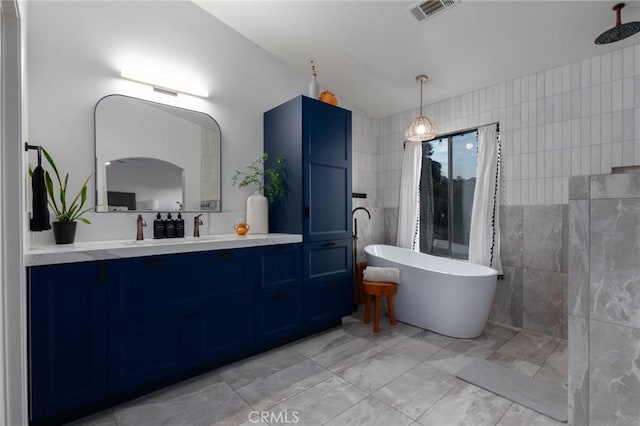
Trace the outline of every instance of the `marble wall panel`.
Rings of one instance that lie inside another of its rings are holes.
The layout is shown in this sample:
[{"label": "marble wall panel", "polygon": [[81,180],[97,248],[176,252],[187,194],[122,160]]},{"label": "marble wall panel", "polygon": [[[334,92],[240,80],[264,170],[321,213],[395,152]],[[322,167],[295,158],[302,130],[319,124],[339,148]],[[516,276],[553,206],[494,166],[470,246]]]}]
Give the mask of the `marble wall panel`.
[{"label": "marble wall panel", "polygon": [[563,292],[562,273],[547,271],[524,269],[523,274],[523,328],[544,333],[556,337],[562,337],[563,297]]},{"label": "marble wall panel", "polygon": [[589,334],[589,424],[594,425],[605,425],[609,426],[624,425],[637,425],[640,420],[640,352],[640,329],[627,327],[591,320]]},{"label": "marble wall panel", "polygon": [[589,199],[590,191],[590,176],[573,176],[569,178],[569,200],[585,199]]},{"label": "marble wall panel", "polygon": [[523,287],[523,269],[520,267],[508,266],[504,266],[504,279],[498,280],[493,303],[490,319],[493,321],[517,327],[522,327]]},{"label": "marble wall panel", "polygon": [[384,208],[384,243],[395,246],[397,241],[397,235],[398,213],[399,209],[397,208]]},{"label": "marble wall panel", "polygon": [[563,205],[536,205],[536,206],[523,206],[523,227],[524,231],[523,254],[523,266],[527,268],[548,271],[561,272],[563,264]]},{"label": "marble wall panel", "polygon": [[569,359],[568,376],[568,423],[571,425],[588,425],[589,389],[589,319],[573,316],[569,316],[568,345],[568,355]]},{"label": "marble wall panel", "polygon": [[521,267],[523,263],[523,206],[500,206],[500,240],[501,258],[503,266],[514,266]]},{"label": "marble wall panel", "polygon": [[597,319],[617,324],[640,328],[640,199],[612,199],[610,200],[592,200],[590,211],[590,277],[591,319]]},{"label": "marble wall panel", "polygon": [[589,314],[589,234],[589,200],[569,200],[569,247],[568,254],[569,262],[568,269],[569,273],[568,294],[568,314],[587,318]]},{"label": "marble wall panel", "polygon": [[591,199],[632,198],[636,198],[640,197],[640,173],[622,173],[624,174],[603,175],[591,176],[590,187],[590,191]]}]

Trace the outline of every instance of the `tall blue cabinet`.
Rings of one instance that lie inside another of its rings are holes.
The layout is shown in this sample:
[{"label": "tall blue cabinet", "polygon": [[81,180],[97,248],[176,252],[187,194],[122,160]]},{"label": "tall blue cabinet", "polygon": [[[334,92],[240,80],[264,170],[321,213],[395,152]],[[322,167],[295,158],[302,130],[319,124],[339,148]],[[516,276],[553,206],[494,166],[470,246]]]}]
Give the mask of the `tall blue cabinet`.
[{"label": "tall blue cabinet", "polygon": [[304,96],[300,96],[264,113],[264,149],[269,155],[267,166],[281,156],[286,159],[289,173],[286,196],[270,205],[269,218],[270,232],[296,233],[303,235],[303,326],[306,332],[339,322],[342,317],[352,312],[352,267],[351,192],[351,111],[324,103]]}]

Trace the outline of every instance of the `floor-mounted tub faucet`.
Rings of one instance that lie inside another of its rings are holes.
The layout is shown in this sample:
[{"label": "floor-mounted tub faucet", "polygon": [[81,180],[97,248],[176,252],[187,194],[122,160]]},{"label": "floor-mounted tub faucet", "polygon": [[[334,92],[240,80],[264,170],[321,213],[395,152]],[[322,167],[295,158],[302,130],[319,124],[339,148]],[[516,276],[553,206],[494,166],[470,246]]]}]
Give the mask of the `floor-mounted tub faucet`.
[{"label": "floor-mounted tub faucet", "polygon": [[354,217],[356,212],[359,210],[364,210],[367,214],[369,219],[371,219],[371,215],[369,211],[364,207],[358,207],[354,209],[353,208],[352,215],[354,222],[354,231],[353,236],[356,240],[358,237],[357,218]]}]

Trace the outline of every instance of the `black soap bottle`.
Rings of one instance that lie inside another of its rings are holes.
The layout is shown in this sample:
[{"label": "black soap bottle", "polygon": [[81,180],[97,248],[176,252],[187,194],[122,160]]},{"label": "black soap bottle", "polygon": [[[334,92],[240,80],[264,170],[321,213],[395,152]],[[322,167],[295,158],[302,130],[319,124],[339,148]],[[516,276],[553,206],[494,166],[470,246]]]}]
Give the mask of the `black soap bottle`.
[{"label": "black soap bottle", "polygon": [[183,220],[180,212],[178,212],[178,215],[176,220],[175,221],[175,236],[179,238],[183,238],[184,236],[184,218]]},{"label": "black soap bottle", "polygon": [[175,238],[176,236],[176,232],[175,222],[172,218],[171,213],[168,213],[167,218],[165,224],[165,234],[166,238]]},{"label": "black soap bottle", "polygon": [[156,239],[160,239],[165,238],[165,221],[161,219],[161,214],[157,213],[156,219],[154,220],[153,227],[153,238]]}]

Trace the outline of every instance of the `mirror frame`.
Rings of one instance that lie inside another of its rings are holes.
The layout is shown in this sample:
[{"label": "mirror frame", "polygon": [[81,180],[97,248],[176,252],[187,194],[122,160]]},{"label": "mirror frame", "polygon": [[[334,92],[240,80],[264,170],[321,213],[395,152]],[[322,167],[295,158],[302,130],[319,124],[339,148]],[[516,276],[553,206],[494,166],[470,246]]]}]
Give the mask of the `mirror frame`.
[{"label": "mirror frame", "polygon": [[217,213],[222,212],[222,142],[222,132],[219,123],[211,115],[201,111],[192,110],[176,106],[122,94],[115,93],[106,95],[99,99],[94,106],[94,112],[93,116],[94,120],[94,177],[95,189],[94,193],[95,199],[95,203],[94,212],[99,213],[136,213],[177,212],[177,210],[98,210],[98,193],[99,189],[98,174],[98,152],[97,141],[98,137],[97,130],[97,111],[98,107],[103,100],[112,97],[118,97],[127,98],[136,101],[142,101],[147,103],[154,104],[164,107],[168,107],[202,115],[210,118],[217,128],[220,136],[219,145],[219,153],[217,162],[219,179],[219,189],[220,196],[217,209],[195,210],[186,208],[178,211],[185,213]]}]

